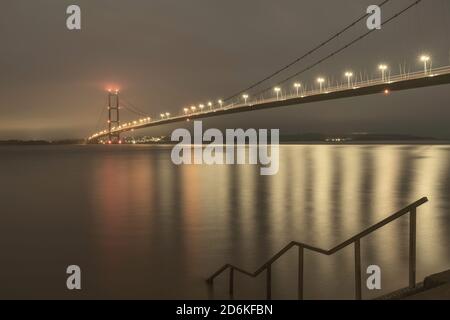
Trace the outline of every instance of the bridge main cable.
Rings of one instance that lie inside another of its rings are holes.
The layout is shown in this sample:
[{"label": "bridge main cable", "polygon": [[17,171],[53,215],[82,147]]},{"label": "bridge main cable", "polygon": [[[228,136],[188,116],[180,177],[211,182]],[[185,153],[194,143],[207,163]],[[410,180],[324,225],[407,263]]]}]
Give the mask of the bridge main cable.
[{"label": "bridge main cable", "polygon": [[[300,57],[299,57],[288,64],[269,75],[261,80],[260,80],[248,87],[224,99],[224,101],[228,101],[238,96],[239,96],[247,91],[252,89],[269,80],[286,70],[312,54],[340,36],[348,30],[355,26],[355,25],[369,16],[369,14],[367,13],[354,21],[329,38],[318,45]],[[385,0],[377,6],[381,7],[388,3],[391,0]]]},{"label": "bridge main cable", "polygon": [[[296,73],[284,79],[275,85],[280,85],[286,82],[311,69],[325,61],[338,54],[354,44],[358,42],[366,37],[377,29],[373,29],[369,31],[356,38],[342,47],[334,51],[328,55],[307,67]],[[414,7],[424,0],[417,0],[405,8],[398,12],[390,18],[382,23],[382,26],[386,25],[406,12],[413,7]],[[256,93],[255,95],[259,95],[272,89],[272,87],[268,87]]]}]

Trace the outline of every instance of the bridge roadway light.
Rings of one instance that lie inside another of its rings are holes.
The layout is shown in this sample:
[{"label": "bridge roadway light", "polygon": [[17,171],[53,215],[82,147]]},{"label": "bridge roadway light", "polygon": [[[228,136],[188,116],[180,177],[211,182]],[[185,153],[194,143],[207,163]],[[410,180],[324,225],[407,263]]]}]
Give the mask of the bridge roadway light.
[{"label": "bridge roadway light", "polygon": [[165,116],[165,114],[161,113],[160,116],[163,120]]},{"label": "bridge roadway light", "polygon": [[168,112],[165,113],[165,114],[168,119],[170,117],[170,113]]},{"label": "bridge roadway light", "polygon": [[388,66],[384,64],[380,64],[378,68],[381,71],[382,75],[382,81],[384,82],[386,80],[385,75],[385,73],[388,68]]},{"label": "bridge roadway light", "polygon": [[319,84],[320,88],[320,92],[322,92],[323,83],[325,82],[325,79],[321,77],[320,76],[317,80],[317,81]]},{"label": "bridge roadway light", "polygon": [[301,86],[301,84],[299,83],[294,83],[294,87],[296,90],[297,98],[299,95],[299,89]]},{"label": "bridge roadway light", "polygon": [[203,112],[204,106],[205,108],[204,104],[200,104],[199,106],[200,112]]},{"label": "bridge roadway light", "polygon": [[212,106],[213,106],[212,102],[208,102],[208,106],[210,110],[212,110]]},{"label": "bridge roadway light", "polygon": [[182,109],[184,110],[184,114],[187,115],[189,111],[189,109],[187,108]]},{"label": "bridge roadway light", "polygon": [[[426,76],[428,70],[427,65],[430,60],[431,60],[430,56],[426,55],[422,55],[420,58],[420,59],[424,64],[424,72]],[[430,72],[431,70],[431,65],[430,67]]]},{"label": "bridge roadway light", "polygon": [[351,78],[353,77],[353,73],[351,72],[345,72],[345,76],[347,77],[348,81],[348,88],[352,87],[351,86]]},{"label": "bridge roadway light", "polygon": [[277,100],[279,100],[279,93],[281,92],[281,88],[279,87],[275,87],[274,90],[275,91],[277,96]]},{"label": "bridge roadway light", "polygon": [[244,100],[244,103],[247,104],[247,99],[248,101],[249,95],[247,94],[243,94],[242,96]]},{"label": "bridge roadway light", "polygon": [[197,111],[196,110],[196,107],[195,106],[191,106],[192,113],[193,112]]}]

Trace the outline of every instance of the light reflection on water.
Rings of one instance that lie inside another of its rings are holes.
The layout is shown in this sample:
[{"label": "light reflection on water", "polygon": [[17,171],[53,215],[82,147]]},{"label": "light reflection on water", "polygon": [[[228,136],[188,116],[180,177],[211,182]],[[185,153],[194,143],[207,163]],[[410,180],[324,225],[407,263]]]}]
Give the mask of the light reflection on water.
[{"label": "light reflection on water", "polygon": [[[417,199],[427,195],[431,201],[418,209],[418,278],[450,268],[450,216],[449,200],[450,175],[450,146],[398,145],[337,146],[323,145],[280,146],[280,172],[275,176],[260,176],[257,166],[174,166],[170,159],[170,147],[156,146],[93,146],[0,148],[1,202],[2,206],[0,239],[1,253],[0,298],[22,297],[41,298],[53,297],[62,298],[82,297],[107,298],[208,298],[204,279],[222,265],[229,262],[253,271],[289,242],[295,240],[328,249]],[[408,278],[408,219],[402,218],[362,241],[363,271],[370,263],[381,266],[383,273],[382,292],[362,292],[366,299],[406,286]],[[353,299],[353,248],[349,247],[330,258],[307,252],[305,258],[305,297],[314,299],[325,298]],[[296,250],[292,251],[273,266],[274,298],[296,298]],[[264,276],[252,280],[237,275],[236,298],[264,298]],[[65,290],[65,266],[78,263],[83,271],[83,291],[77,294]],[[216,288],[216,298],[226,297],[225,279],[221,278]]]}]

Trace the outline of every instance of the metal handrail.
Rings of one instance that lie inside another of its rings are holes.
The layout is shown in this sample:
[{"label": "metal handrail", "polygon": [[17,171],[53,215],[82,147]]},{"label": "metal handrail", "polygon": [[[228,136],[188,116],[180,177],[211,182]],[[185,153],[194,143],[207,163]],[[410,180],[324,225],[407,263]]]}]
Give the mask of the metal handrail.
[{"label": "metal handrail", "polygon": [[424,197],[400,210],[372,226],[330,249],[326,250],[300,242],[292,241],[254,272],[250,272],[231,264],[226,264],[208,278],[207,283],[212,287],[214,283],[214,279],[229,269],[229,295],[232,300],[234,296],[234,271],[239,272],[250,277],[256,277],[264,271],[266,271],[266,296],[267,300],[271,300],[271,265],[275,262],[288,251],[293,247],[298,247],[299,251],[298,260],[298,299],[303,300],[303,289],[304,283],[303,279],[304,259],[304,251],[305,249],[325,255],[329,256],[354,243],[355,265],[355,297],[358,301],[362,299],[361,275],[361,251],[360,240],[366,236],[408,213],[410,218],[409,247],[409,287],[413,289],[416,285],[416,218],[417,208],[428,201],[428,197]]}]

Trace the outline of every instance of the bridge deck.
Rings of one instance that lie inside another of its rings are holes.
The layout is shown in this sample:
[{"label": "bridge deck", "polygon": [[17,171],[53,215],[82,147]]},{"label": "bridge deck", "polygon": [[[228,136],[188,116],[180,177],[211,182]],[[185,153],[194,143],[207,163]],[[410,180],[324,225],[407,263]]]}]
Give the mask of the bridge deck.
[{"label": "bridge deck", "polygon": [[[390,79],[386,82],[379,80],[357,83],[353,87],[341,86],[326,89],[322,92],[317,91],[312,91],[302,96],[290,96],[284,99],[272,99],[264,100],[258,103],[252,103],[236,105],[229,105],[219,109],[180,116],[176,116],[166,119],[148,122],[132,124],[124,124],[122,128],[111,131],[117,133],[121,133],[144,128],[153,127],[184,121],[200,119],[238,113],[290,106],[352,97],[376,94],[385,94],[386,90],[392,92],[439,85],[450,84],[450,67],[434,69],[430,75],[424,75],[424,72],[412,74],[408,76],[397,76]],[[108,136],[108,132],[104,131],[101,133],[93,136],[88,140],[97,139]]]}]

